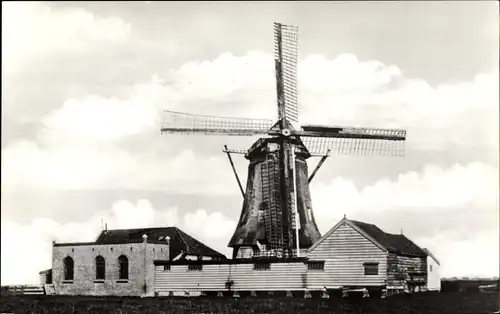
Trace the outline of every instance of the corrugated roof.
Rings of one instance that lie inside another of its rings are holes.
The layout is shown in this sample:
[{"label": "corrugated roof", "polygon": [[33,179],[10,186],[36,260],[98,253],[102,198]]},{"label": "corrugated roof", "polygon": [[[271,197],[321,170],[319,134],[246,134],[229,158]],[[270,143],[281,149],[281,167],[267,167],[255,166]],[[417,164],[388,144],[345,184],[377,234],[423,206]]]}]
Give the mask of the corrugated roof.
[{"label": "corrugated roof", "polygon": [[424,251],[412,241],[402,234],[393,234],[387,233],[383,231],[375,225],[353,220],[348,220],[383,246],[390,252],[402,255],[421,256],[427,256],[427,253]]},{"label": "corrugated roof", "polygon": [[170,237],[170,257],[171,259],[182,253],[185,253],[191,255],[216,257],[225,259],[225,256],[200,242],[176,227],[161,227],[159,228],[122,229],[110,230],[103,230],[95,242],[95,244],[115,244],[138,243],[143,241],[142,237],[144,234],[148,236],[147,242],[160,243],[166,243],[165,237]]}]

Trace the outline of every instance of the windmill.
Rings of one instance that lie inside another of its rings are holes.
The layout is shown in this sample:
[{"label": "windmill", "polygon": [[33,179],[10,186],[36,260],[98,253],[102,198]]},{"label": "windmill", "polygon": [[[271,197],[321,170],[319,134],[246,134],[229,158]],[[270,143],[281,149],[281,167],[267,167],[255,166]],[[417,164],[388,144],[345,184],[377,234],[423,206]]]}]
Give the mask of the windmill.
[{"label": "windmill", "polygon": [[[161,130],[161,134],[194,134],[244,136],[262,136],[248,149],[228,149],[226,145],[223,150],[228,156],[244,199],[240,218],[235,231],[228,245],[233,248],[233,257],[255,257],[260,256],[291,257],[298,256],[321,237],[313,215],[309,187],[310,182],[331,151],[342,154],[363,154],[402,155],[406,138],[406,130],[309,125],[293,127],[299,123],[299,114],[297,94],[298,27],[278,23],[274,23],[274,52],[277,94],[278,120],[254,119],[199,115],[170,111],[165,111],[165,118]],[[233,164],[230,153],[243,154],[249,161],[246,191],[244,191]],[[313,156],[322,156],[322,158],[309,178],[306,159]]]}]

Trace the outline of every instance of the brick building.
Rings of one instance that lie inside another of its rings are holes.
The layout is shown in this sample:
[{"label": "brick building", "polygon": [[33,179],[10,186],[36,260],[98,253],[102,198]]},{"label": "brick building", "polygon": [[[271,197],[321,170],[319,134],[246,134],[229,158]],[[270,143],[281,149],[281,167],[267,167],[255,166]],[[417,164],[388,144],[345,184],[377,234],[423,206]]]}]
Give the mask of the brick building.
[{"label": "brick building", "polygon": [[154,296],[154,260],[218,260],[227,259],[224,255],[212,249],[175,227],[166,228],[125,229],[119,230],[103,230],[98,237],[95,242],[61,243],[53,242],[52,251],[52,269],[46,270],[40,273],[42,284],[53,284],[55,294],[64,295],[105,295]]}]

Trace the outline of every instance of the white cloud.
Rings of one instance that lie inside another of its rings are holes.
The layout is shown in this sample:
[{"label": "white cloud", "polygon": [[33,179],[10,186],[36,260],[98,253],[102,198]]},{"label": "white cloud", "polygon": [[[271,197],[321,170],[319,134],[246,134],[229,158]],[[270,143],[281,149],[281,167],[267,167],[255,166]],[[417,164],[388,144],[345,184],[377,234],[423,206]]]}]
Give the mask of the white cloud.
[{"label": "white cloud", "polygon": [[60,146],[47,150],[29,141],[18,141],[2,152],[2,190],[29,189],[78,189],[84,187],[104,188],[111,182],[122,179],[122,172],[134,168],[135,162],[131,155],[123,151],[113,149],[104,145],[73,143],[64,146]]},{"label": "white cloud", "polygon": [[[108,224],[108,229],[176,226],[213,248],[224,254],[228,254],[227,243],[236,223],[219,213],[207,214],[205,210],[200,209],[193,213],[179,214],[178,209],[174,207],[162,209],[155,209],[148,200],[140,200],[135,204],[122,200],[114,203],[111,209],[97,212],[87,221],[62,224],[51,219],[39,218],[34,219],[30,224],[22,225],[7,219],[2,219],[1,226],[1,242],[2,246],[1,255],[1,279],[2,285],[15,284],[35,284],[39,283],[38,272],[51,267],[51,241],[62,242],[79,242],[94,241],[99,233],[102,219]],[[18,248],[31,248],[22,250]]]},{"label": "white cloud", "polygon": [[80,100],[74,99],[67,100],[60,108],[50,113],[43,119],[43,123],[46,127],[40,135],[42,141],[47,144],[52,143],[58,145],[65,140],[69,141],[61,144],[67,145],[73,142],[103,142],[108,143],[121,138],[134,135],[148,129],[158,128],[160,121],[158,113],[148,100],[147,95],[142,99],[135,97],[129,100],[120,100],[116,98],[104,98],[96,95],[92,95]]},{"label": "white cloud", "polygon": [[[231,116],[272,118],[276,116],[274,79],[271,55],[254,50],[241,58],[225,53],[213,61],[189,62],[170,72],[170,76],[163,79],[156,74],[151,81],[133,86],[128,99],[106,98],[95,94],[81,99],[69,99],[59,108],[47,114],[42,120],[44,127],[38,138],[40,143],[15,143],[5,149],[1,168],[10,169],[7,180],[31,186],[42,185],[53,188],[96,188],[107,184],[115,188],[137,186],[139,181],[143,186],[172,187],[182,190],[191,188],[190,184],[210,178],[227,178],[231,175],[222,155],[200,166],[198,151],[186,154],[188,141],[203,143],[194,136],[187,140],[166,136],[158,140],[162,109],[169,109]],[[495,155],[498,148],[498,77],[492,74],[477,75],[475,81],[431,87],[424,81],[405,78],[397,67],[384,65],[375,61],[361,62],[351,55],[342,55],[332,60],[316,55],[306,57],[301,63],[299,87],[303,122],[408,128],[408,148],[422,152],[437,150],[442,152],[462,150],[466,152],[477,150],[479,154]],[[140,138],[147,140],[133,151],[116,148],[124,141]],[[169,152],[160,156],[146,156],[145,147],[163,145]],[[137,180],[126,180],[132,173]],[[206,146],[209,138],[205,137],[203,142]],[[220,150],[214,147],[214,154]]]},{"label": "white cloud", "polygon": [[[442,263],[442,275],[447,276],[455,276],[462,273],[471,276],[492,276],[497,273],[499,265],[498,211],[499,199],[498,169],[481,163],[472,163],[465,166],[456,165],[444,170],[431,164],[418,173],[413,171],[401,174],[397,180],[382,179],[374,184],[359,190],[351,180],[337,177],[328,183],[315,183],[312,188],[312,195],[315,217],[321,232],[324,233],[346,214],[347,218],[375,224],[387,232],[398,234],[403,227],[403,232],[419,245],[430,249]],[[467,248],[474,248],[473,253]]]},{"label": "white cloud", "polygon": [[59,52],[80,51],[92,48],[95,44],[105,42],[122,42],[129,36],[131,25],[117,17],[96,17],[90,12],[79,8],[65,9],[51,9],[48,5],[38,2],[2,2],[2,51],[3,65],[7,66],[6,70],[13,70],[34,58],[38,58]]}]

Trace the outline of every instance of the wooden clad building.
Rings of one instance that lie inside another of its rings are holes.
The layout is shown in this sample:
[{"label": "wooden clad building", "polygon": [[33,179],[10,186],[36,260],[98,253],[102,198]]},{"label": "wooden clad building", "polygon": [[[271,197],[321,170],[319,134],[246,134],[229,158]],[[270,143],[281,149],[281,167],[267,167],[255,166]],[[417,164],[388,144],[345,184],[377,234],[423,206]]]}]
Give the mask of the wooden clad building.
[{"label": "wooden clad building", "polygon": [[307,250],[306,256],[297,258],[281,259],[260,257],[242,258],[220,261],[181,261],[155,260],[155,294],[166,295],[172,292],[183,292],[194,293],[220,291],[295,291],[333,289],[358,289],[356,288],[421,291],[426,289],[427,281],[427,253],[403,235],[386,233],[374,225],[344,218]]},{"label": "wooden clad building", "polygon": [[338,287],[384,287],[389,290],[425,289],[427,281],[427,253],[402,234],[390,234],[383,231],[375,225],[344,218],[330,230],[308,250],[308,260],[324,260],[327,277],[322,279],[329,281],[327,286]]},{"label": "wooden clad building", "polygon": [[427,289],[430,291],[440,291],[441,289],[440,263],[438,259],[428,250],[428,249],[424,248],[422,249],[428,254],[427,261]]}]

